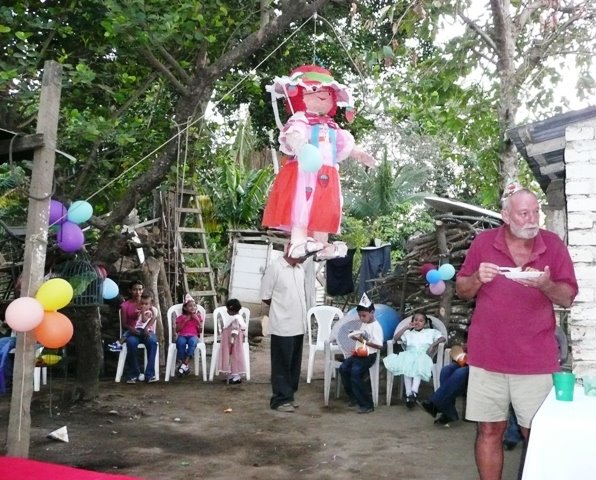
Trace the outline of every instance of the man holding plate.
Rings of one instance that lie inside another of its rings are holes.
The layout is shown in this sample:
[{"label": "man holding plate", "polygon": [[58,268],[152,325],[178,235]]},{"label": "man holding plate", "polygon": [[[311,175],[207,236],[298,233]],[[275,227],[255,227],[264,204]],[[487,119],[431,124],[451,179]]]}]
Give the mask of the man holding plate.
[{"label": "man holding plate", "polygon": [[482,232],[474,239],[456,279],[456,292],[460,298],[477,300],[468,336],[468,361],[470,368],[467,398],[466,419],[479,422],[475,446],[475,458],[481,480],[501,479],[503,464],[503,436],[507,423],[509,403],[513,405],[526,443],[532,418],[552,387],[551,373],[559,370],[558,349],[555,337],[555,321],[554,304],[569,308],[577,294],[578,288],[572,261],[565,245],[556,234],[539,228],[539,205],[536,195],[516,182],[506,187],[502,200],[503,226]]}]

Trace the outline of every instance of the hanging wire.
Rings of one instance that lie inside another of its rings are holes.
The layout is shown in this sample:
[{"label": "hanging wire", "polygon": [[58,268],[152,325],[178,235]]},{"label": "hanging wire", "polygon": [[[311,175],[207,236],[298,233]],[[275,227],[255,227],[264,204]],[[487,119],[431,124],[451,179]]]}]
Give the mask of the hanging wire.
[{"label": "hanging wire", "polygon": [[312,64],[316,64],[316,60],[317,36],[317,18],[318,16],[316,11],[312,16],[313,20],[314,27],[313,40],[313,51]]}]

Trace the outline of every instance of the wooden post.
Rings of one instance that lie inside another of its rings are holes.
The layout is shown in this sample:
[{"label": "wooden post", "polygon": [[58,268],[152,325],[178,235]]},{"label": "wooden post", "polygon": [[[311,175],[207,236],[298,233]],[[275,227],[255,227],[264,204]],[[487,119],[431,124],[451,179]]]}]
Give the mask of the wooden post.
[{"label": "wooden post", "polygon": [[[61,89],[62,67],[59,63],[52,61],[45,62],[37,124],[37,132],[44,135],[44,146],[35,151],[29,195],[27,226],[21,296],[34,296],[42,282],[44,274],[48,231],[49,207],[52,188]],[[30,440],[30,408],[33,385],[33,374],[35,359],[35,340],[33,332],[17,333],[16,350],[13,377],[13,383],[7,439],[7,452],[9,456],[20,457],[28,457]]]},{"label": "wooden post", "polygon": [[[453,282],[447,280],[446,285],[446,289],[440,299],[439,316],[449,331],[449,323],[451,315],[451,306],[454,293]],[[451,251],[449,251],[446,238],[446,231],[444,222],[440,220],[436,220],[435,222],[437,243],[439,252],[439,260],[449,260]]]}]

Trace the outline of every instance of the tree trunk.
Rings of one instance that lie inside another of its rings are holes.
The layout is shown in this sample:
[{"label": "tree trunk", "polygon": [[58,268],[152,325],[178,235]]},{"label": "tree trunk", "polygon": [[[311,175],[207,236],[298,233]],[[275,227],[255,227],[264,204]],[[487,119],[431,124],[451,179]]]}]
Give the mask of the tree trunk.
[{"label": "tree trunk", "polygon": [[77,359],[76,382],[72,400],[76,401],[78,400],[87,401],[97,397],[99,389],[99,380],[101,368],[103,364],[103,348],[101,338],[101,320],[99,308],[95,307],[71,307],[65,314],[70,318],[74,325],[74,341]]},{"label": "tree trunk", "polygon": [[511,5],[509,0],[490,0],[494,24],[493,32],[497,58],[497,73],[499,77],[500,101],[498,112],[499,122],[501,126],[501,130],[503,149],[500,153],[501,159],[500,164],[503,187],[509,182],[517,177],[518,170],[517,159],[517,154],[513,143],[505,138],[505,131],[515,126],[515,118],[519,104],[517,97],[519,85],[516,79],[515,54],[515,41],[512,20],[510,14]]}]

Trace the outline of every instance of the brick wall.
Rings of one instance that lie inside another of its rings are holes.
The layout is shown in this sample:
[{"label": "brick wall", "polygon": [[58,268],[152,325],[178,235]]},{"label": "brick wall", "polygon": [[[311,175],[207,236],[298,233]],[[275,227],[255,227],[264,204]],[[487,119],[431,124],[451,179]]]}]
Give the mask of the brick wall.
[{"label": "brick wall", "polygon": [[565,189],[567,200],[568,245],[575,267],[579,288],[579,293],[570,311],[568,323],[568,331],[571,348],[573,370],[579,376],[586,372],[596,373],[596,118],[583,123],[567,127],[566,134],[565,166],[566,172]]}]

